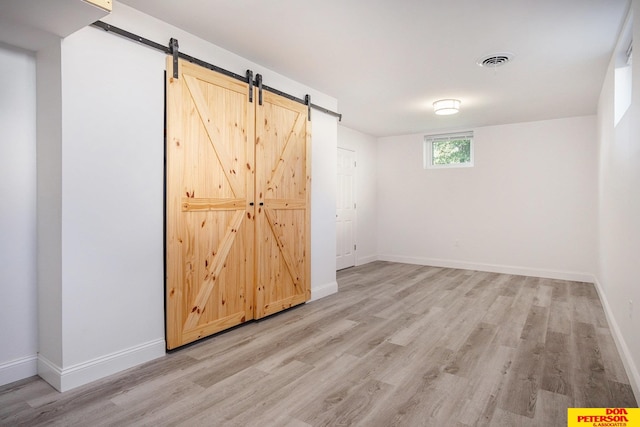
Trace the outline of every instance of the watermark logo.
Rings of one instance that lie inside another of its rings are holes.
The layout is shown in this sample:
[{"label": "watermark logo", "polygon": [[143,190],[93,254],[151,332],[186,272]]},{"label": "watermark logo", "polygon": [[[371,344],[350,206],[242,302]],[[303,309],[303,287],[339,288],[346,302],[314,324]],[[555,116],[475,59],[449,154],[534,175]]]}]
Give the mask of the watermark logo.
[{"label": "watermark logo", "polygon": [[640,408],[568,408],[568,427],[640,427]]}]

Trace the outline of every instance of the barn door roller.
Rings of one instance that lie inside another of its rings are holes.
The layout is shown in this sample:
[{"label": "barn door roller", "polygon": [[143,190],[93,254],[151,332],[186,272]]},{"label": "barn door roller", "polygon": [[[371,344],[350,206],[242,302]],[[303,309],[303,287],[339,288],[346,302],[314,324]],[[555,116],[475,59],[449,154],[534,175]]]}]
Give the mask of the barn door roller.
[{"label": "barn door roller", "polygon": [[305,105],[307,105],[308,113],[308,121],[311,121],[311,108],[310,95],[306,94],[308,95],[305,95]]},{"label": "barn door roller", "polygon": [[178,78],[179,78],[178,68],[179,50],[178,40],[174,38],[171,38],[169,44],[169,48],[171,53],[173,57],[173,77],[177,79]]},{"label": "barn door roller", "polygon": [[247,70],[246,73],[247,78],[247,82],[249,86],[249,94],[248,92],[249,102],[252,103],[253,101],[253,73],[251,70]]},{"label": "barn door roller", "polygon": [[258,73],[257,75],[256,73],[256,85],[258,88],[258,105],[262,106],[263,104],[263,94],[262,75]]}]

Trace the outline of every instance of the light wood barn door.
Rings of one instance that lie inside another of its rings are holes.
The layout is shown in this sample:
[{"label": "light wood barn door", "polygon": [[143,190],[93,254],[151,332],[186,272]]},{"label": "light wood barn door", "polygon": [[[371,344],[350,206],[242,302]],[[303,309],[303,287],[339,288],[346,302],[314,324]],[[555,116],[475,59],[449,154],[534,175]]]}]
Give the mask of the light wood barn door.
[{"label": "light wood barn door", "polygon": [[311,135],[306,106],[265,91],[263,105],[256,106],[256,200],[257,204],[256,219],[256,300],[255,317],[260,318],[304,302],[310,299],[310,171],[311,158],[310,147]]},{"label": "light wood barn door", "polygon": [[[227,77],[181,60],[179,64],[179,78],[175,79],[167,72],[166,208],[166,328],[167,348],[172,349],[249,320],[253,317],[254,251],[254,207],[250,205],[254,194],[254,135],[255,105],[248,102],[248,84]],[[170,56],[167,63],[167,70],[173,70]]]}]

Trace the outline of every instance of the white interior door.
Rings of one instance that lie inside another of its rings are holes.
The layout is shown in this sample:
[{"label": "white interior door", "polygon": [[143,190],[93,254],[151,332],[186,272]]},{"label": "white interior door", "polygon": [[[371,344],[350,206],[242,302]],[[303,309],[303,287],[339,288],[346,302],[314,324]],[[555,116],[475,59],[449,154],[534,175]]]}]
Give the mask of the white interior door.
[{"label": "white interior door", "polygon": [[337,177],[337,201],[336,224],[337,236],[336,240],[337,244],[336,252],[337,256],[336,263],[337,270],[350,267],[355,265],[355,252],[356,248],[355,239],[355,211],[356,207],[354,194],[355,186],[355,170],[356,164],[354,151],[342,148],[338,148],[337,163],[338,176]]}]

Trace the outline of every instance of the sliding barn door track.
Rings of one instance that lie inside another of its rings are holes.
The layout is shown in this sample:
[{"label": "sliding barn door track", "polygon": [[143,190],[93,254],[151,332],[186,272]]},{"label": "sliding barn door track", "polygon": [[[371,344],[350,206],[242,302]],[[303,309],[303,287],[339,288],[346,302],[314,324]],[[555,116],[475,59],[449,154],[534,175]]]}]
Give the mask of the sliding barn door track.
[{"label": "sliding barn door track", "polygon": [[254,74],[251,70],[247,70],[246,75],[243,76],[209,63],[179,51],[178,39],[171,38],[168,46],[163,45],[102,21],[97,21],[90,25],[123,37],[162,52],[173,57],[173,70],[170,71],[174,78],[178,78],[178,57],[185,60],[211,70],[247,83],[249,84],[250,92],[250,102],[252,102],[252,89],[255,85],[258,89],[258,95],[259,103],[262,104],[262,89],[308,106],[308,118],[311,119],[311,108],[338,118],[340,122],[343,115],[315,104],[311,103],[311,97],[307,94],[304,98],[299,98],[263,84],[261,74]]}]

